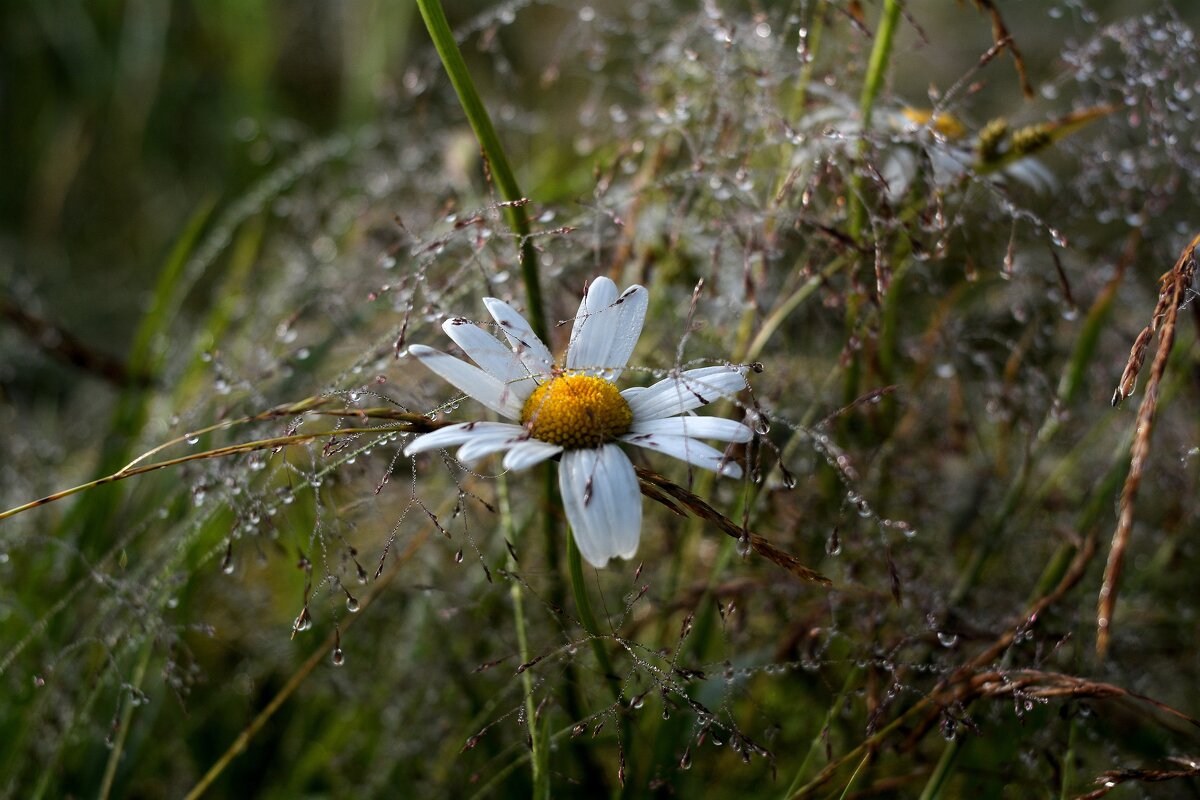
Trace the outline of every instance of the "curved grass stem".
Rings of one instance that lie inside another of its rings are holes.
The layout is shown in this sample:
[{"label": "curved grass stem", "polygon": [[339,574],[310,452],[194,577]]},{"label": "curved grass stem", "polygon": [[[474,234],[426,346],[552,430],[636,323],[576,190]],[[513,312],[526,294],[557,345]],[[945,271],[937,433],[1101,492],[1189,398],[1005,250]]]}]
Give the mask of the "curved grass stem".
[{"label": "curved grass stem", "polygon": [[548,331],[541,292],[536,252],[532,244],[528,217],[525,210],[526,198],[520,190],[501,144],[485,107],[476,89],[439,0],[417,0],[417,4],[434,45],[477,139],[504,204],[504,212],[512,229],[520,240],[522,278],[527,296],[527,318],[534,332],[545,342],[549,342]]},{"label": "curved grass stem", "polygon": [[[323,437],[331,437],[339,435],[407,433],[419,432],[441,426],[431,420],[425,420],[430,424],[408,422],[400,424],[357,428],[343,428],[312,433],[281,436],[230,445],[139,466],[129,466],[117,472],[52,494],[10,509],[0,512],[0,521],[19,514],[94,488],[162,469],[200,460],[230,456],[285,447],[290,445],[308,443]],[[154,452],[162,448],[155,448]]]}]

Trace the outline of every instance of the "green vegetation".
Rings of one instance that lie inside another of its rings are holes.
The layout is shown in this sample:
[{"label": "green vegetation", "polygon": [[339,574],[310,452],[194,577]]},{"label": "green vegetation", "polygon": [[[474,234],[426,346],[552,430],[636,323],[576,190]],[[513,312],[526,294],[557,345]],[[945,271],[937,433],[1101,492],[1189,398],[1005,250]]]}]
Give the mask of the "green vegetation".
[{"label": "green vegetation", "polygon": [[[21,0],[0,16],[0,566],[0,797],[921,797],[1174,797],[1200,792],[1196,564],[1200,554],[1200,313],[1195,272],[1200,184],[1194,103],[1200,92],[1200,13],[1181,3],[800,0],[782,4],[438,4]],[[554,465],[506,474],[495,456],[466,468],[450,452],[403,456],[412,435],[485,415],[405,352],[414,343],[453,351],[440,323],[459,314],[490,325],[483,297],[505,298],[562,354],[585,282],[598,275],[649,289],[648,321],[620,387],[649,385],[680,367],[743,363],[752,389],[701,411],[747,422],[755,437],[726,451],[746,472],[736,480],[638,451],[644,520],[637,557],[594,570],[569,539]]]}]

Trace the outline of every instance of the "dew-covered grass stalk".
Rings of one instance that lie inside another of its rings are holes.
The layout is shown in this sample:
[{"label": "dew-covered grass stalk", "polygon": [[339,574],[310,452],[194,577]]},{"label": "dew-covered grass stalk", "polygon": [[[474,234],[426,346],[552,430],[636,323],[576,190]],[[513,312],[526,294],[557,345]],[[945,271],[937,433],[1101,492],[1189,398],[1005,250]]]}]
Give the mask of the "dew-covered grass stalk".
[{"label": "dew-covered grass stalk", "polygon": [[[550,782],[547,742],[544,736],[546,725],[538,719],[534,694],[533,674],[527,669],[521,672],[521,683],[524,695],[524,715],[529,737],[530,757],[533,776],[533,797],[537,800],[550,797]],[[522,665],[530,663],[531,658],[524,605],[524,595],[521,579],[511,575],[508,580],[519,653]],[[498,480],[497,492],[502,529],[506,537],[515,547],[518,543],[517,531],[513,519],[507,477],[502,475]],[[507,563],[511,572],[517,566],[510,552]]]}]

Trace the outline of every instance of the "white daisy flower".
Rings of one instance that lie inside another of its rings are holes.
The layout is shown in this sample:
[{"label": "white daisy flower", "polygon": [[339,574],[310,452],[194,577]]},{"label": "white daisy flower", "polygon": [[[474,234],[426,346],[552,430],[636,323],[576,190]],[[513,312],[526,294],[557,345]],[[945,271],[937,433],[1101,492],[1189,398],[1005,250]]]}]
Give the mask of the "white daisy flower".
[{"label": "white daisy flower", "polygon": [[659,451],[723,475],[741,477],[741,467],[700,439],[745,443],[753,437],[749,426],[728,419],[690,415],[693,409],[745,389],[744,367],[713,366],[676,372],[653,385],[619,391],[613,383],[626,366],[642,330],[647,307],[647,290],[637,284],[620,293],[614,282],[602,276],[592,281],[577,312],[563,366],[557,367],[549,350],[521,315],[501,299],[484,298],[485,305],[509,343],[505,344],[465,318],[447,319],[442,329],[478,366],[424,345],[413,345],[407,351],[447,382],[512,422],[477,421],[453,425],[417,437],[404,448],[405,455],[458,445],[457,458],[465,464],[505,450],[504,468],[520,471],[560,454],[559,481],[566,514],[581,554],[593,566],[602,567],[613,557],[628,559],[635,555],[640,535],[642,506],[636,473],[619,442]]}]

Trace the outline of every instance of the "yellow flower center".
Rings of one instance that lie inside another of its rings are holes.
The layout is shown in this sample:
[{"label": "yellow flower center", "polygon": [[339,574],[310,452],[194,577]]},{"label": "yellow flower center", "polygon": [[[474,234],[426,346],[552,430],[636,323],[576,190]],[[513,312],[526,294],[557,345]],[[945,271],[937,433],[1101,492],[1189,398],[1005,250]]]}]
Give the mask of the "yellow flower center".
[{"label": "yellow flower center", "polygon": [[630,407],[612,383],[601,378],[579,374],[563,374],[538,387],[526,401],[522,411],[521,421],[529,430],[533,438],[561,446],[566,449],[594,448],[627,432],[631,426],[633,417]]}]

